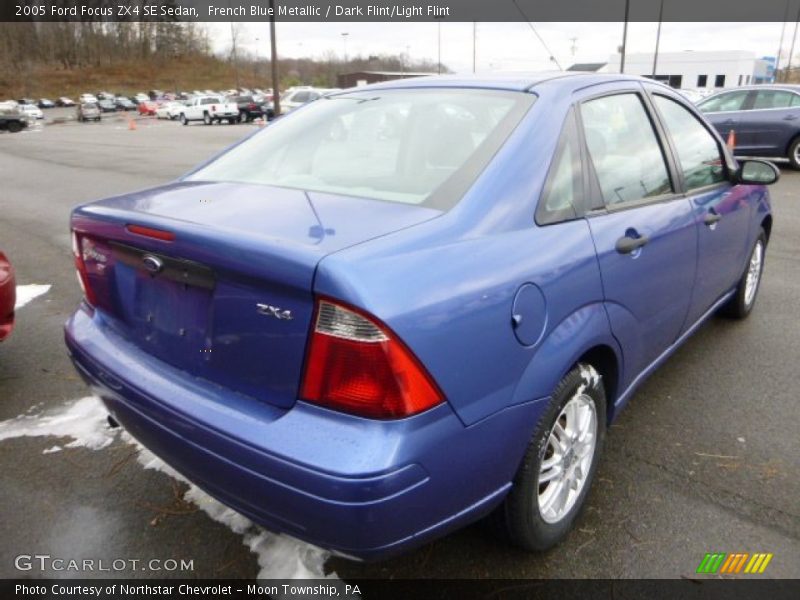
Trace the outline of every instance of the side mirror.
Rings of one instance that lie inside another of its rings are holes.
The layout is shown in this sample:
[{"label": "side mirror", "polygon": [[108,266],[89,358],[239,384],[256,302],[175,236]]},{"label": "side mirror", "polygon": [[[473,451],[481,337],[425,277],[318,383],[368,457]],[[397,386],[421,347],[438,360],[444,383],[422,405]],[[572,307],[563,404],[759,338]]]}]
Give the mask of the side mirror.
[{"label": "side mirror", "polygon": [[736,181],[743,184],[770,185],[778,181],[780,176],[780,172],[774,164],[768,161],[749,159],[739,161],[739,167],[736,173]]}]

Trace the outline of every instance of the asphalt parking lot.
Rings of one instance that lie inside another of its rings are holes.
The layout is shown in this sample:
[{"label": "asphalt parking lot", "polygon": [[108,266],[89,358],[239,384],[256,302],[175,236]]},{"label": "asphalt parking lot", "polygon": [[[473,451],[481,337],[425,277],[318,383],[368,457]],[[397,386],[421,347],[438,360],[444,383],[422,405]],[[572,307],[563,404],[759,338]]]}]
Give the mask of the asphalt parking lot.
[{"label": "asphalt parking lot", "polygon": [[[800,404],[797,391],[800,360],[800,174],[783,168],[781,181],[772,188],[775,220],[761,292],[753,315],[742,323],[713,318],[640,389],[611,431],[587,508],[566,543],[544,554],[524,554],[506,546],[477,524],[392,561],[359,565],[337,557],[325,561],[324,571],[346,577],[499,578],[690,578],[706,552],[773,552],[765,577],[800,578]],[[0,421],[60,408],[88,394],[69,362],[62,340],[62,324],[81,299],[71,258],[68,219],[71,208],[82,202],[166,182],[255,129],[256,125],[182,125],[153,119],[138,119],[133,132],[124,116],[112,116],[97,124],[68,121],[0,137],[0,247],[16,266],[19,285],[48,284],[53,288],[20,310],[14,336],[0,347]],[[118,439],[103,449],[72,448],[44,453],[60,440],[41,437],[13,437],[0,441],[0,577],[26,576],[13,567],[17,555],[43,553],[65,557],[180,557],[194,560],[194,571],[179,576],[251,578],[280,563],[284,545],[253,554],[245,537],[213,519],[184,497],[185,485],[158,471],[143,469],[128,444]],[[74,114],[71,108],[46,111],[47,120]],[[301,555],[306,549],[293,546],[291,551]],[[156,571],[136,576],[164,576]]]}]

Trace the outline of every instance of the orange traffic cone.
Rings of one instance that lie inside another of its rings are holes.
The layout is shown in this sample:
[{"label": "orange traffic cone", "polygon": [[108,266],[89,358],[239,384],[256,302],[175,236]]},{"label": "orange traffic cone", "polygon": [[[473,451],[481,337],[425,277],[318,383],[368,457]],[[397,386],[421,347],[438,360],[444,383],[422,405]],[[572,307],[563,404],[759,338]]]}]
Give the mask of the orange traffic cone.
[{"label": "orange traffic cone", "polygon": [[135,120],[133,118],[129,117],[129,122],[128,129],[132,131],[136,130],[137,128]]},{"label": "orange traffic cone", "polygon": [[735,130],[731,129],[729,132],[726,144],[729,150],[732,152],[734,151],[736,143],[736,137]]}]

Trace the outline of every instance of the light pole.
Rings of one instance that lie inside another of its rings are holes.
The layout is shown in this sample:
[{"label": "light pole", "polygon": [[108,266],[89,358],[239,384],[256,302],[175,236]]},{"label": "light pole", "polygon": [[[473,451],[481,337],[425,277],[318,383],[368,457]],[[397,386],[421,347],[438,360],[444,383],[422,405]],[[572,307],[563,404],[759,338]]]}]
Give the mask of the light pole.
[{"label": "light pole", "polygon": [[624,21],[623,36],[621,48],[621,52],[620,73],[624,73],[625,65],[626,44],[627,38],[627,33],[629,13],[629,9],[630,1],[626,0],[625,5],[625,12]]},{"label": "light pole", "polygon": [[437,73],[441,74],[442,70],[441,51],[441,23],[442,25],[441,19],[444,17],[435,17],[437,20],[437,44],[438,48],[437,49],[438,53],[437,64],[438,64]]},{"label": "light pole", "polygon": [[786,71],[786,75],[782,78],[786,83],[791,76],[792,62],[794,50],[798,29],[798,25],[800,21],[800,6],[798,6],[798,12],[796,18],[794,31],[787,64]]},{"label": "light pole", "polygon": [[652,73],[652,77],[655,79],[657,68],[658,55],[660,42],[661,30],[662,25],[663,13],[664,0],[661,0],[660,4],[658,25],[657,30],[656,41],[653,64]]},{"label": "light pole", "polygon": [[346,65],[348,61],[347,50],[347,38],[350,34],[347,32],[342,32],[341,34],[343,41],[343,48],[344,64]]},{"label": "light pole", "polygon": [[473,74],[476,73],[476,46],[477,26],[477,22],[473,22],[473,66],[472,71],[473,69]]},{"label": "light pole", "polygon": [[276,117],[281,115],[279,83],[277,47],[275,25],[275,15],[274,0],[269,0],[270,14],[270,29],[271,51],[271,70],[273,94],[273,110]]},{"label": "light pole", "polygon": [[779,82],[779,76],[780,57],[783,44],[786,26],[786,22],[788,17],[789,5],[789,0],[786,0],[784,15],[781,33],[779,42],[778,51],[776,55],[776,60],[775,62],[773,79],[775,83]]}]

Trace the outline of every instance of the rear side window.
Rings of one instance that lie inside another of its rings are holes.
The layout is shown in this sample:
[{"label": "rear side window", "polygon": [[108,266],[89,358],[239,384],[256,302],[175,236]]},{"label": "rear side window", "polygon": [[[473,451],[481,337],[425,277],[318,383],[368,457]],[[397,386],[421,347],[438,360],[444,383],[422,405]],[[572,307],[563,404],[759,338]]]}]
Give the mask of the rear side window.
[{"label": "rear side window", "polygon": [[687,109],[671,99],[655,94],[654,101],[674,142],[678,156],[686,187],[689,190],[695,189],[725,181],[726,177],[723,158],[716,141],[706,128]]},{"label": "rear side window", "polygon": [[756,93],[753,108],[754,110],[762,109],[787,108],[800,105],[800,96],[788,91],[774,90],[760,90]]},{"label": "rear side window", "polygon": [[581,104],[581,115],[585,132],[586,142],[605,204],[611,207],[667,194],[673,191],[662,149],[642,101],[638,94],[629,93],[602,97]]},{"label": "rear side window", "polygon": [[536,222],[541,225],[550,224],[574,218],[578,215],[582,203],[583,185],[579,138],[574,114],[570,112],[565,122],[555,153],[537,210],[536,217]]},{"label": "rear side window", "polygon": [[746,90],[717,95],[708,99],[698,105],[699,110],[704,113],[713,112],[725,112],[742,110],[749,92]]}]

